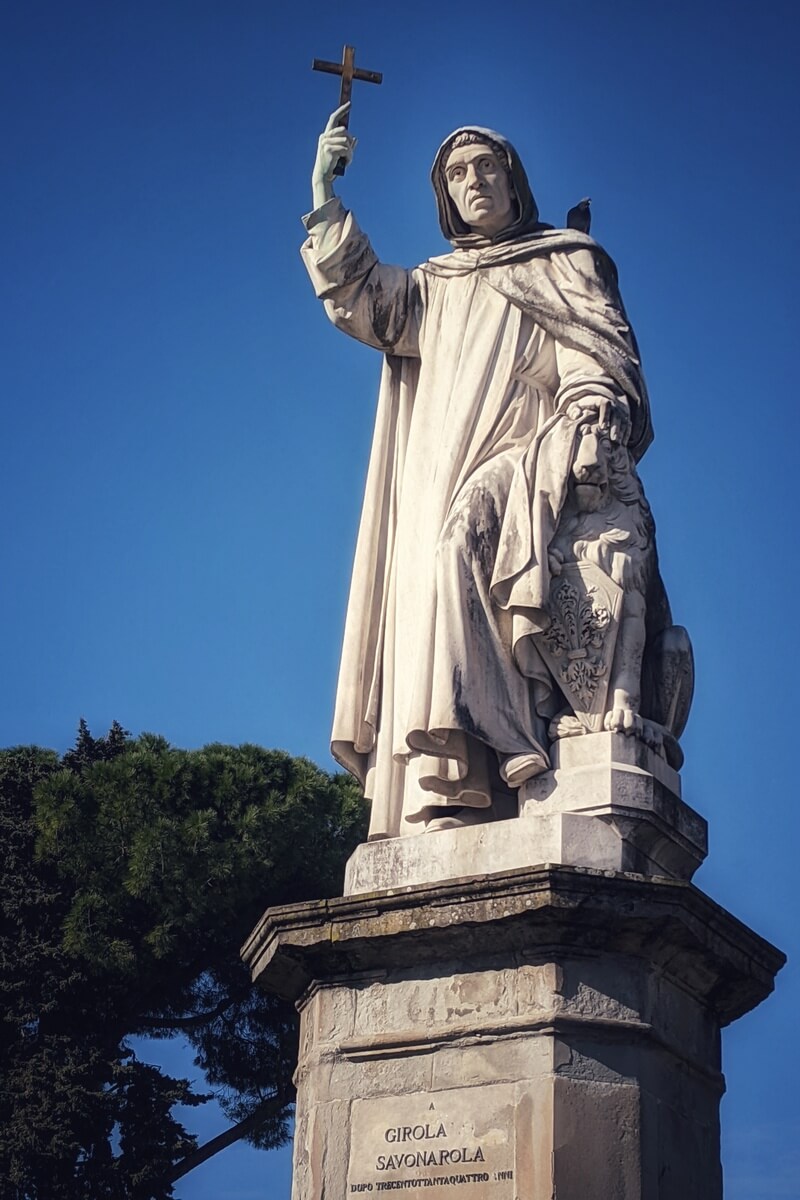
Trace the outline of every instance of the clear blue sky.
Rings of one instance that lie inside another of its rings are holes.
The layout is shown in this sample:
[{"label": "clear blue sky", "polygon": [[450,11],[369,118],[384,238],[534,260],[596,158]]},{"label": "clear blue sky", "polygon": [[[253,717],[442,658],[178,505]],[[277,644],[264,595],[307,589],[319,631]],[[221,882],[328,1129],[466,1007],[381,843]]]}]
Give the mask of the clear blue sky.
[{"label": "clear blue sky", "polygon": [[[328,766],[327,736],[350,565],[373,417],[380,358],[327,326],[297,257],[316,137],[337,96],[336,80],[309,71],[312,56],[337,58],[346,39],[364,66],[385,72],[383,87],[356,86],[352,126],[360,145],[341,189],[384,259],[410,265],[444,250],[427,177],[436,146],[453,127],[470,121],[498,128],[519,146],[545,220],[560,224],[569,205],[592,196],[595,235],[615,259],[650,381],[657,438],[641,469],[658,524],[662,567],[676,617],[691,630],[698,664],[698,696],[685,740],[684,796],[710,820],[711,854],[698,885],[793,956],[772,999],[726,1034],[723,1118],[727,1200],[800,1200],[800,1093],[797,1081],[797,733],[797,486],[798,68],[798,8],[794,3],[678,2],[426,3],[269,4],[262,0],[31,0],[3,9],[0,62],[3,418],[3,649],[0,744],[35,742],[65,749],[81,714],[100,733],[116,718],[133,731],[156,730],[178,745],[253,741],[307,755]],[[180,1200],[288,1200],[287,1157],[233,1148],[178,1186]]]}]

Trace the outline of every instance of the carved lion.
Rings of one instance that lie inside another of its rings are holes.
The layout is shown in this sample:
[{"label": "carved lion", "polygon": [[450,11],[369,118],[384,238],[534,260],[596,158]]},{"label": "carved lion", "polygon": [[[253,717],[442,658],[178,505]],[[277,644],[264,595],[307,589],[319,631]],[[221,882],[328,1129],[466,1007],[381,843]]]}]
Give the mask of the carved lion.
[{"label": "carved lion", "polygon": [[[594,416],[578,427],[567,500],[549,551],[553,583],[551,590],[551,618],[558,629],[557,609],[569,600],[567,577],[576,578],[582,565],[598,571],[622,592],[619,616],[611,621],[607,605],[601,605],[589,594],[602,589],[590,588],[582,593],[585,644],[600,648],[593,658],[595,675],[603,675],[601,699],[606,710],[598,715],[605,729],[641,738],[677,768],[683,757],[677,743],[686,723],[691,702],[694,675],[691,643],[684,627],[673,625],[668,602],[658,567],[654,521],[631,455],[625,445]],[[582,708],[564,666],[559,682],[567,704],[550,724],[552,739],[588,732],[592,726]],[[586,652],[576,640],[568,667],[575,674],[573,662],[582,668],[585,677],[578,682],[587,690]],[[575,617],[570,617],[570,629],[575,630]]]}]

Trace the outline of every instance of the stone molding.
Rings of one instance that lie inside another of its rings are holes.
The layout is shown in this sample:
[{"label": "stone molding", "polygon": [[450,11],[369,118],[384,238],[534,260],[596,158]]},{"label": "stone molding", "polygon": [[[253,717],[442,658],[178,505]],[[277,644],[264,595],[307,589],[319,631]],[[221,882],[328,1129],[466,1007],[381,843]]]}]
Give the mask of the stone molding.
[{"label": "stone molding", "polygon": [[269,909],[243,947],[242,955],[256,983],[296,1002],[315,984],[387,970],[420,969],[458,960],[463,969],[479,969],[496,956],[532,961],[580,953],[625,955],[647,960],[713,1012],[723,1026],[755,1007],[772,991],[774,978],[786,956],[688,883],[619,872],[547,865],[432,884]]}]

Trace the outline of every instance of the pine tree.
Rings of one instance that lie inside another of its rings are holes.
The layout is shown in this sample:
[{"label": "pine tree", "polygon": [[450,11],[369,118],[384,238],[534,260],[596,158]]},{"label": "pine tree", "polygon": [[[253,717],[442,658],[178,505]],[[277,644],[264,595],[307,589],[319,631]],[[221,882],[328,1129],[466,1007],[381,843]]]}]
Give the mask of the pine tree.
[{"label": "pine tree", "polygon": [[[365,805],[350,777],[326,774],[308,761],[254,746],[211,745],[196,751],[177,750],[155,734],[132,739],[115,721],[106,737],[94,739],[82,720],[75,747],[62,757],[33,746],[0,751],[0,835],[4,849],[0,951],[0,1002],[5,1018],[0,1055],[0,1176],[1,1200],[168,1200],[175,1179],[238,1137],[268,1149],[286,1141],[294,1094],[291,1079],[298,1048],[294,1008],[252,989],[238,950],[265,907],[338,892],[346,858],[365,833]],[[209,1090],[203,1093],[137,1058],[130,1040],[142,1034],[163,1039],[183,1034],[194,1048]],[[230,1131],[202,1148],[172,1112],[176,1105],[201,1105],[213,1094],[234,1123]]]}]

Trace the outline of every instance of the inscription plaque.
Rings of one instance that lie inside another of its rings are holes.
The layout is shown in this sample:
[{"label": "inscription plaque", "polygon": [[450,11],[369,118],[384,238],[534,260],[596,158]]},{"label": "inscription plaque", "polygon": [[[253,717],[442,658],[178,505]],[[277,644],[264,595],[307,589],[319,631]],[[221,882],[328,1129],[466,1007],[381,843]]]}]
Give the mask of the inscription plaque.
[{"label": "inscription plaque", "polygon": [[399,1191],[422,1191],[429,1200],[515,1200],[515,1103],[513,1087],[499,1085],[354,1101],[352,1108],[351,1145],[347,1197]]}]

